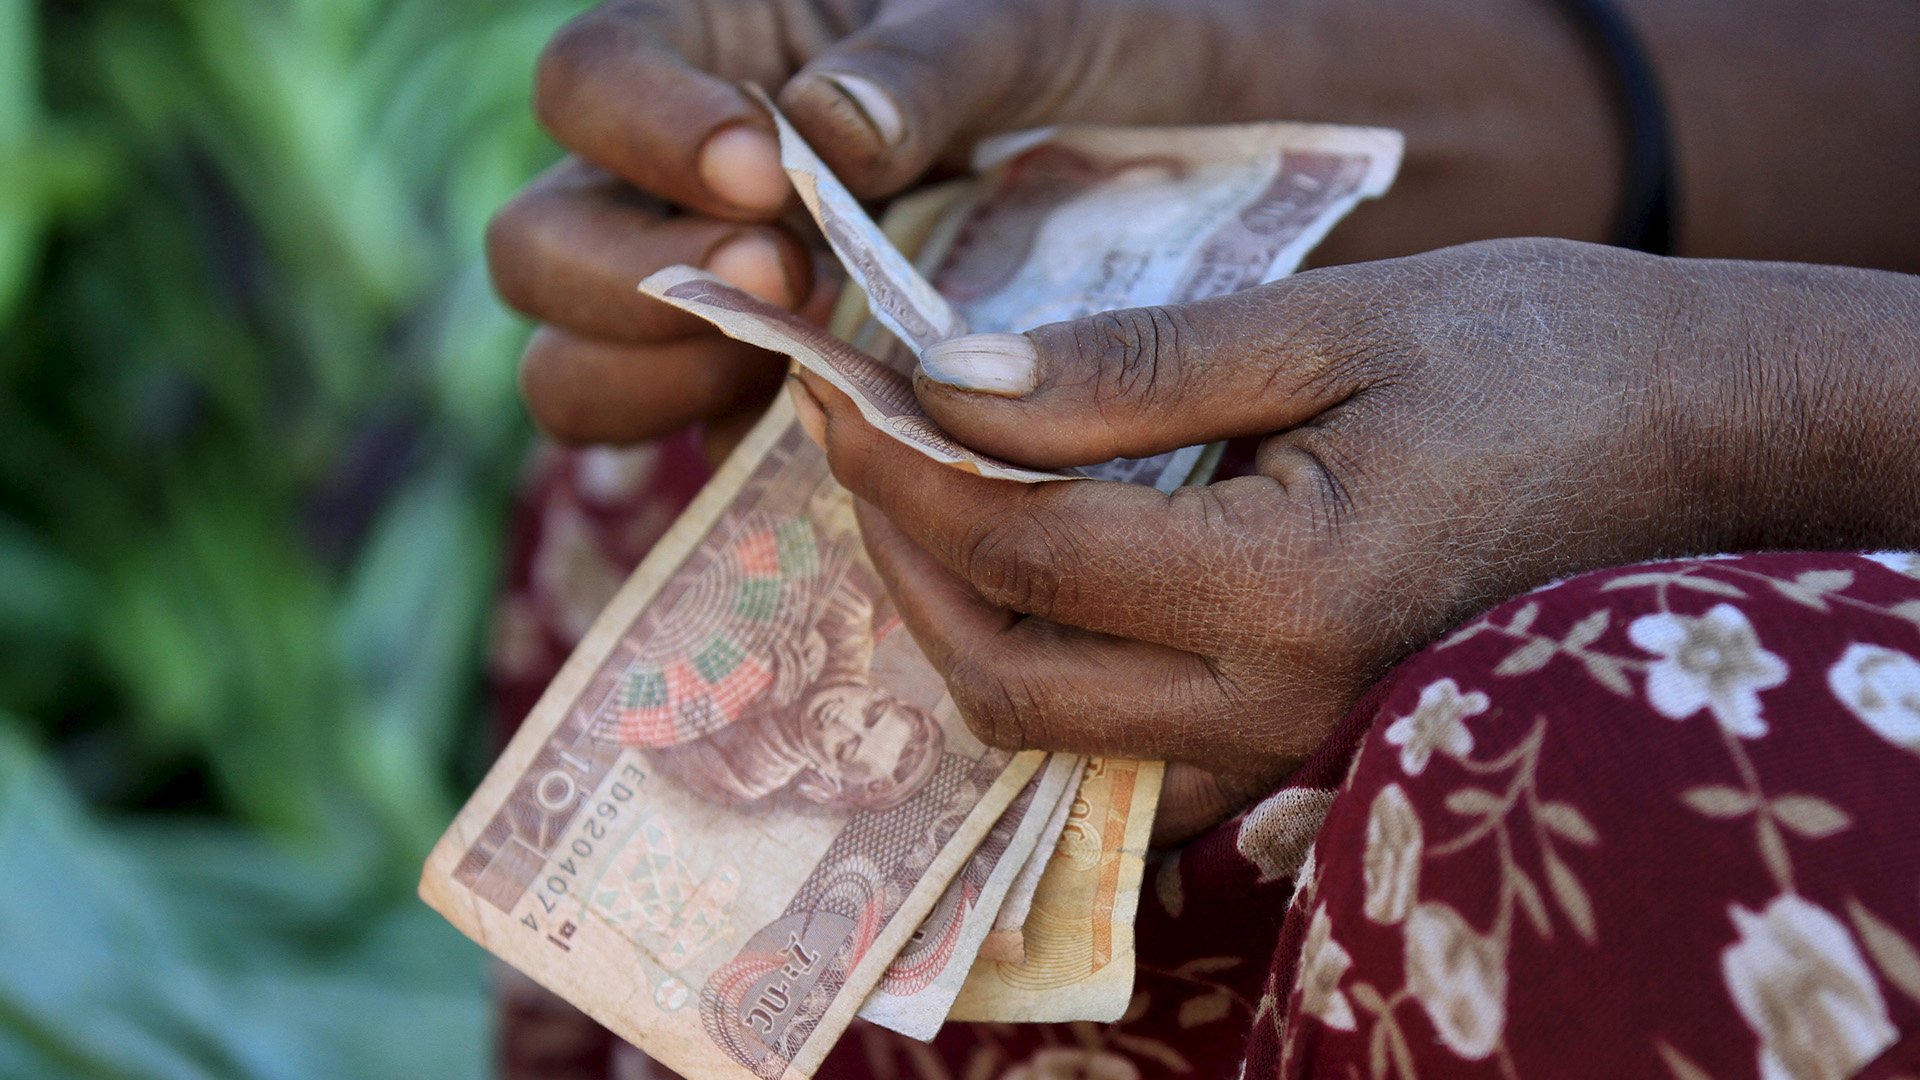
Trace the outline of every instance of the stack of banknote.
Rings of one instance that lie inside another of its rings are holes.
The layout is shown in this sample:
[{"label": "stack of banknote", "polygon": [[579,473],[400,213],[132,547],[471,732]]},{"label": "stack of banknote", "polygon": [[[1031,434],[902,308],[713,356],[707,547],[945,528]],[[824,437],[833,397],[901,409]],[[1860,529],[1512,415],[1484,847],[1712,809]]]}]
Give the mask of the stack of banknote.
[{"label": "stack of banknote", "polygon": [[[925,1040],[951,1021],[1113,1021],[1126,1010],[1133,988],[1133,925],[1161,763],[991,749],[977,741],[898,618],[861,547],[849,501],[781,398],[609,605],[435,849],[422,876],[421,896],[480,944],[687,1077],[809,1077],[855,1017]],[[1376,129],[1286,124],[1180,128],[1064,127],[1001,137],[979,147],[974,175],[898,198],[878,226],[776,112],[788,175],[852,281],[832,327],[820,329],[689,267],[661,271],[640,287],[741,339],[790,356],[853,396],[870,423],[943,462],[1014,482],[1144,482],[1166,491],[1206,477],[1216,455],[1203,447],[1054,474],[993,460],[947,438],[920,410],[910,384],[917,356],[934,343],[968,332],[1013,331],[1102,311],[1224,294],[1284,275],[1360,200],[1383,194],[1399,165],[1400,136]]]}]

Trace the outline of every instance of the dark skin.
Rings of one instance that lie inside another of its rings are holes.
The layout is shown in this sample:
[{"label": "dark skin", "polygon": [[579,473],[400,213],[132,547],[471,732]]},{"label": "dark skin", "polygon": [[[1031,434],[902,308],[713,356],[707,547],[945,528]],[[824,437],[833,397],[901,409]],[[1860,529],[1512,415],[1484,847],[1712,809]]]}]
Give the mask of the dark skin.
[{"label": "dark skin", "polygon": [[[1488,604],[1580,570],[1663,556],[1766,547],[1863,548],[1920,546],[1920,281],[1893,273],[1784,264],[1663,259],[1585,244],[1523,240],[1487,242],[1377,263],[1323,269],[1212,301],[1109,313],[1028,332],[1036,383],[1023,397],[984,393],[919,376],[920,398],[944,428],[977,449],[1032,466],[1087,464],[1229,437],[1263,435],[1254,474],[1166,495],[1142,486],[1083,481],[1030,484],[991,480],[940,465],[864,423],[850,400],[810,374],[796,376],[801,417],[860,506],[868,548],[902,613],[979,737],[995,745],[1173,760],[1157,836],[1174,841],[1216,822],[1298,766],[1362,692],[1396,661]],[[946,371],[966,374],[964,337],[946,345]]]},{"label": "dark skin", "polygon": [[[1239,434],[1269,435],[1257,474],[1174,496],[1087,482],[1029,486],[985,481],[936,466],[866,430],[823,385],[815,424],[862,507],[870,549],[913,628],[982,736],[998,743],[1173,758],[1159,837],[1191,835],[1286,774],[1379,672],[1466,614],[1562,573],[1659,554],[1758,546],[1912,546],[1914,363],[1920,352],[1913,279],[1864,271],[1651,259],[1585,247],[1511,241],[1312,273],[1233,298],[1034,331],[1042,383],[1015,401],[920,381],[923,398],[943,425],[983,450],[1038,465],[1067,464]],[[1330,236],[1322,262],[1383,259],[1493,236],[1606,237],[1617,197],[1618,131],[1602,69],[1547,0],[1232,0],[1075,5],[1055,0],[804,3],[797,0],[624,0],[588,12],[557,37],[542,62],[535,105],[546,127],[575,155],[500,213],[488,252],[503,296],[542,323],[525,361],[528,406],[550,434],[572,442],[639,441],[700,421],[724,448],[780,381],[784,362],[711,335],[634,294],[633,283],[659,266],[691,261],[779,303],[822,316],[834,285],[795,231],[765,121],[731,83],[758,80],[855,191],[880,197],[959,159],[979,134],[1070,120],[1158,123],[1290,118],[1385,124],[1407,132],[1409,157],[1393,192]],[[1908,133],[1920,107],[1920,8],[1901,0],[1624,0],[1665,84],[1679,156],[1680,252],[1693,256],[1805,259],[1920,270],[1920,142]],[[1188,348],[1165,358],[1142,344],[1169,327]]]},{"label": "dark skin", "polygon": [[[534,103],[544,125],[573,156],[504,209],[488,233],[488,251],[501,294],[541,324],[525,362],[526,399],[538,422],[567,442],[640,441],[704,420],[735,435],[777,385],[784,362],[724,340],[634,293],[636,281],[666,264],[702,264],[764,297],[823,317],[833,285],[798,234],[779,222],[790,203],[766,119],[733,85],[744,79],[766,85],[823,157],[858,194],[884,197],[964,154],[978,135],[1057,122],[1198,123],[1285,118],[1388,125],[1408,134],[1408,157],[1391,197],[1360,212],[1317,253],[1322,264],[1386,258],[1489,237],[1538,235],[1606,241],[1618,199],[1619,134],[1605,71],[1552,0],[1139,0],[1091,5],[1055,0],[617,0],[585,13],[558,34],[541,60]],[[1919,140],[1903,136],[1920,110],[1920,8],[1905,0],[1624,0],[1665,84],[1677,145],[1681,255],[1784,258],[1920,271]],[[892,107],[884,136],[869,114],[828,75],[864,77]]]}]

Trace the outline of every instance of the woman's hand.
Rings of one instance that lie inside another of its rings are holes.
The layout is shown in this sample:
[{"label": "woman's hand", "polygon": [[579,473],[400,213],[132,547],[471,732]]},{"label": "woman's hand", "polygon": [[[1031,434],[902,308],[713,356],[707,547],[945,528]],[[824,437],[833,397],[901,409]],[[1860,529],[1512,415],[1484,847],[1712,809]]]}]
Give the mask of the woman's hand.
[{"label": "woman's hand", "polygon": [[1301,763],[1351,703],[1393,663],[1478,609],[1576,570],[1665,555],[1748,547],[1920,543],[1920,454],[1910,436],[1920,414],[1920,282],[1894,274],[1768,264],[1687,262],[1565,242],[1508,240],[1310,273],[1227,297],[1180,306],[1121,311],[1017,334],[966,337],[933,349],[917,384],[923,403],[948,431],[975,448],[1032,466],[1064,467],[1244,435],[1263,435],[1255,474],[1165,495],[1144,487],[1088,481],[1023,484],[990,480],[939,465],[867,426],[847,399],[809,375],[796,399],[838,476],[859,498],[869,549],[908,624],[979,736],[994,745],[1173,759],[1161,838],[1186,836],[1222,817]]},{"label": "woman's hand", "polygon": [[565,441],[616,442],[650,438],[697,420],[747,420],[780,379],[780,361],[723,339],[634,291],[636,282],[661,266],[691,262],[774,302],[823,318],[832,300],[806,244],[781,221],[789,199],[769,121],[737,87],[745,79],[776,91],[783,109],[848,185],[867,197],[893,193],[989,133],[1058,122],[1203,123],[1282,118],[1386,124],[1408,131],[1410,160],[1394,196],[1333,236],[1324,259],[1380,258],[1487,235],[1521,232],[1600,237],[1612,210],[1614,139],[1598,69],[1581,54],[1571,22],[1541,0],[1476,0],[1469,4],[1153,0],[1092,6],[1064,0],[614,0],[581,16],[558,33],[540,61],[535,107],[543,124],[573,156],[534,183],[496,218],[487,240],[496,283],[509,302],[541,323],[525,357],[524,390],[536,420]]}]

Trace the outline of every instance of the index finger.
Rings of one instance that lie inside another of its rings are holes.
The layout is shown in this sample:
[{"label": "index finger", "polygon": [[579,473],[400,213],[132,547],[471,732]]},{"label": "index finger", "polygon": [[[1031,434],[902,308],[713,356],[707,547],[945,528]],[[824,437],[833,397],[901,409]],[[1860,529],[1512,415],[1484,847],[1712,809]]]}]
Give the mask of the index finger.
[{"label": "index finger", "polygon": [[553,137],[580,157],[616,173],[650,193],[710,215],[739,220],[769,220],[784,208],[789,192],[770,121],[737,87],[736,80],[751,79],[773,84],[791,74],[771,5],[738,3],[648,3],[625,0],[590,10],[560,29],[541,55],[536,82],[535,113]]},{"label": "index finger", "polygon": [[887,515],[903,532],[995,605],[1083,629],[1183,648],[1218,639],[1217,615],[1226,606],[1213,593],[1233,547],[1219,531],[1222,522],[1245,516],[1219,513],[1220,492],[1212,488],[1185,489],[1169,495],[1145,486],[1084,480],[1025,483],[987,478],[938,463],[867,424],[850,398],[809,372],[795,374],[824,412],[819,436],[835,475],[849,490]]}]

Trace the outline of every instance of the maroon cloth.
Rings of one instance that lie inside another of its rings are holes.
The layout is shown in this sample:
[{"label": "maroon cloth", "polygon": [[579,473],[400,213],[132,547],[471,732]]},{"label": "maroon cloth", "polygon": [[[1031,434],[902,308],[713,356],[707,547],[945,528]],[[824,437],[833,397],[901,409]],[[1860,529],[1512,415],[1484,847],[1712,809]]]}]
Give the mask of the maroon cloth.
[{"label": "maroon cloth", "polygon": [[[1280,791],[1148,868],[1139,915],[1137,992],[1127,1018],[1115,1025],[949,1025],[930,1047],[857,1023],[820,1071],[825,1078],[944,1080],[1269,1076],[1920,1076],[1920,557],[1810,553],[1688,560],[1594,572],[1509,601],[1403,663],[1349,714],[1316,757]],[[496,665],[504,711],[521,716],[611,589],[691,496],[703,474],[691,442],[629,468],[568,453],[546,459],[519,540]],[[668,1076],[564,1006],[515,983],[503,1016],[503,1058],[508,1076]]]}]

